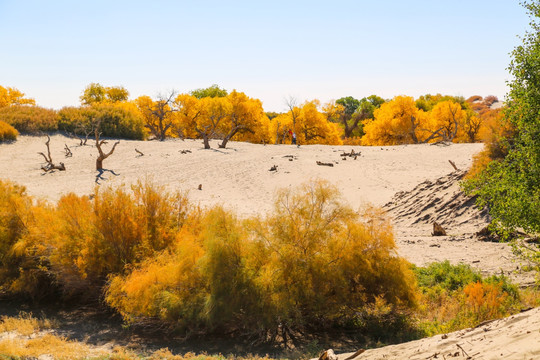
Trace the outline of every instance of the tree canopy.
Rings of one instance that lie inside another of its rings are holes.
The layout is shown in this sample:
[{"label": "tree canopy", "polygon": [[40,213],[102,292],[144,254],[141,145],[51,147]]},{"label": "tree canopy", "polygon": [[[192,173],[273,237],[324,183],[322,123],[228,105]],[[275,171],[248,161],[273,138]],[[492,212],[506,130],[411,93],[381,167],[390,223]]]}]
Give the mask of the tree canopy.
[{"label": "tree canopy", "polygon": [[478,195],[479,206],[487,206],[494,220],[494,224],[507,232],[517,228],[536,233],[540,233],[540,74],[540,1],[523,3],[531,19],[531,31],[527,32],[522,39],[523,43],[515,48],[512,53],[512,59],[508,69],[513,78],[508,84],[510,89],[506,101],[507,108],[504,112],[505,121],[509,123],[514,129],[513,133],[504,140],[508,153],[502,160],[493,160],[481,174],[466,184],[466,188],[471,192]]}]

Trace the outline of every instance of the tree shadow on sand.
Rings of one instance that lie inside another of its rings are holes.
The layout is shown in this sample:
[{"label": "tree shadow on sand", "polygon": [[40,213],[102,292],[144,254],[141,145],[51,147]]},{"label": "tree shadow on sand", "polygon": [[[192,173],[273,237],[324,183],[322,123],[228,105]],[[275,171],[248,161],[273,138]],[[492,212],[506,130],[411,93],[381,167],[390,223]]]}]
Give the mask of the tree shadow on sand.
[{"label": "tree shadow on sand", "polygon": [[100,181],[105,181],[109,179],[109,178],[104,177],[104,174],[108,172],[109,173],[115,176],[119,176],[120,174],[115,173],[113,170],[107,169],[100,169],[102,170],[98,170],[98,174],[96,176],[95,183],[99,185],[101,185]]}]

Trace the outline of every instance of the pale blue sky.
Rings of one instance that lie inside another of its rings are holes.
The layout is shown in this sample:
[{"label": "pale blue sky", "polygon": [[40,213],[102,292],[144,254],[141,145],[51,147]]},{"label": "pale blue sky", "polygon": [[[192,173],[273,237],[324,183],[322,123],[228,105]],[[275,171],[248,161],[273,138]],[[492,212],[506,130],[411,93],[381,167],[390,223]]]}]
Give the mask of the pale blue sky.
[{"label": "pale blue sky", "polygon": [[528,17],[517,0],[463,0],[313,1],[113,1],[51,1],[0,0],[0,85],[16,87],[43,106],[57,108],[67,105],[78,105],[81,92],[92,81],[107,86],[121,85],[129,90],[132,98],[145,94],[153,97],[172,89],[183,92],[217,83],[228,90],[237,89],[262,100],[266,111],[284,111],[284,97],[293,96],[301,101],[317,98],[323,102],[349,95],[358,98],[374,94],[387,98],[402,94],[414,96],[429,93],[439,93],[464,96],[493,94],[502,99],[507,90],[509,54],[527,29]]}]

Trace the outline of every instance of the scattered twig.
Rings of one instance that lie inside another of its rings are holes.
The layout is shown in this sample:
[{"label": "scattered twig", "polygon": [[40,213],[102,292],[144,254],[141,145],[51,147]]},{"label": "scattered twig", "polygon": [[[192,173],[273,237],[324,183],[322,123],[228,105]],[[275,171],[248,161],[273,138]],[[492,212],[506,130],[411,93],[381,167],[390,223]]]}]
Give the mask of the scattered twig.
[{"label": "scattered twig", "polygon": [[357,156],[359,156],[361,155],[361,151],[355,152],[353,148],[349,153],[348,153],[344,151],[344,152],[339,155],[342,157],[353,157],[356,161]]},{"label": "scattered twig", "polygon": [[449,162],[455,170],[455,171],[459,171],[459,170],[456,165],[452,160],[448,160]]},{"label": "scattered twig", "polygon": [[458,344],[456,344],[459,349],[461,349],[461,350],[465,356],[469,357],[468,353],[464,350],[462,346]]},{"label": "scattered twig", "polygon": [[65,145],[65,149],[64,147],[65,152],[65,156],[66,158],[68,157],[72,157],[73,154],[72,153],[70,149],[67,145],[66,143]]},{"label": "scattered twig", "polygon": [[363,349],[360,349],[357,351],[352,355],[344,359],[345,360],[351,360],[355,358],[359,355],[365,352],[367,350]]},{"label": "scattered twig", "polygon": [[332,167],[335,165],[332,163],[327,163],[319,161],[316,161],[317,165],[322,166],[327,166]]},{"label": "scattered twig", "polygon": [[180,153],[183,154],[191,153],[191,151],[189,150],[179,150]]},{"label": "scattered twig", "polygon": [[269,170],[270,171],[277,171],[278,166],[277,165],[273,165]]},{"label": "scattered twig", "polygon": [[139,155],[138,157],[140,157],[144,156],[144,152],[143,154],[140,150],[139,151],[136,147],[135,150]]}]

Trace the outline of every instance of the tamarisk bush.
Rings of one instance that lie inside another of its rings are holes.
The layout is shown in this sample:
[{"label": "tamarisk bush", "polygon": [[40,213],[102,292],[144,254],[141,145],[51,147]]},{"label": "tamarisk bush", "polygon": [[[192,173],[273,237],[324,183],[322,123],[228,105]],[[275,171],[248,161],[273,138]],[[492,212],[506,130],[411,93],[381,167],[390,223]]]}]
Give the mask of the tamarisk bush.
[{"label": "tamarisk bush", "polygon": [[129,274],[120,274],[112,278],[108,287],[106,301],[128,320],[138,322],[157,319],[185,332],[225,330],[253,334],[266,339],[294,337],[294,331],[315,327],[354,324],[368,305],[383,301],[396,310],[414,307],[416,300],[416,288],[415,281],[407,263],[396,255],[391,226],[378,210],[368,209],[360,216],[342,202],[336,189],[324,181],[315,181],[293,190],[284,190],[278,193],[274,211],[262,218],[254,218],[241,221],[228,211],[218,207],[190,218],[179,233],[174,247],[148,259]]}]

